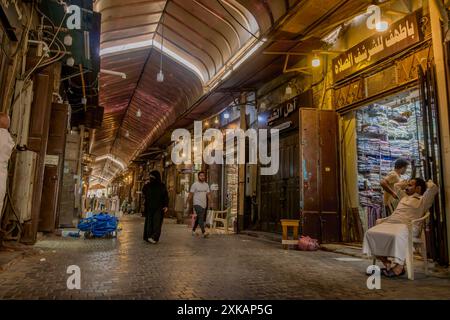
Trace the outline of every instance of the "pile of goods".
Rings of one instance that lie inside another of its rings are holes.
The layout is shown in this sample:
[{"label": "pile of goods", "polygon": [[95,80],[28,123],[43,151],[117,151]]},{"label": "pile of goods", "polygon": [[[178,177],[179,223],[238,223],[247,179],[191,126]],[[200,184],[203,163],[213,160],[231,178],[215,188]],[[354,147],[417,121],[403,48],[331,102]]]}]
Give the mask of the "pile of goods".
[{"label": "pile of goods", "polygon": [[91,217],[85,219],[81,219],[78,225],[78,230],[83,231],[86,238],[94,238],[115,237],[117,234],[118,222],[119,222],[117,218],[106,213],[99,213],[101,214],[96,214]]}]

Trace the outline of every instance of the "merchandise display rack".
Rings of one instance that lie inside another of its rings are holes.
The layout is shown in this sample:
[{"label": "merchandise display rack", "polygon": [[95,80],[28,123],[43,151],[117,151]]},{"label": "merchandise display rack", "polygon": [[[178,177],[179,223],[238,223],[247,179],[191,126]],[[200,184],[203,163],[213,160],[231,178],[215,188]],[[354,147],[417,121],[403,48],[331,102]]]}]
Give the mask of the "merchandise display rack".
[{"label": "merchandise display rack", "polygon": [[[357,110],[357,139],[358,161],[358,183],[360,206],[363,215],[366,229],[374,226],[377,219],[387,217],[383,206],[383,192],[380,182],[394,167],[394,162],[400,158],[419,164],[421,159],[420,152],[423,146],[421,124],[420,103],[415,97],[416,91],[405,97],[395,97],[389,98],[380,103],[375,103]],[[413,169],[409,166],[404,178],[411,177]]]}]

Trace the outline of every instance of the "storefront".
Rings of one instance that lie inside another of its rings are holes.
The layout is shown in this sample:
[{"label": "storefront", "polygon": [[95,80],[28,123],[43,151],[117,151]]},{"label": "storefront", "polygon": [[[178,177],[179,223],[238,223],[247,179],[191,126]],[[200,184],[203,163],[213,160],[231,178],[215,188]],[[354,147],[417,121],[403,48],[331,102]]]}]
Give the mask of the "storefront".
[{"label": "storefront", "polygon": [[[435,79],[431,39],[427,31],[427,19],[422,19],[420,14],[416,12],[394,23],[388,31],[373,36],[360,43],[333,60],[332,70],[335,83],[333,102],[340,116],[340,132],[342,225],[343,240],[350,242],[361,242],[365,231],[375,225],[376,220],[387,215],[383,207],[383,193],[380,182],[393,168],[395,160],[402,158],[412,163],[403,178],[420,177],[426,180],[431,179],[443,187],[441,167],[441,152],[439,126],[439,114],[437,104]],[[430,257],[441,262],[448,261],[445,213],[443,203],[442,191],[432,210],[432,215],[426,229]],[[404,37],[392,37],[403,33]]]},{"label": "storefront", "polygon": [[166,216],[176,218],[178,223],[182,224],[189,219],[189,213],[186,208],[186,204],[189,194],[191,185],[196,181],[198,181],[198,174],[202,169],[202,165],[176,165],[167,159],[164,172],[165,181],[169,196],[169,210]]},{"label": "storefront", "polygon": [[300,153],[299,148],[300,139],[299,134],[299,109],[302,107],[308,107],[312,106],[312,94],[310,90],[273,108],[269,111],[259,115],[260,120],[259,124],[260,128],[273,129],[280,129],[279,154],[279,169],[277,175],[260,176],[260,189],[261,191],[259,213],[259,228],[261,231],[281,233],[281,219],[295,219],[300,220],[301,215],[300,208],[300,164],[299,157]]},{"label": "storefront", "polygon": [[[380,182],[393,168],[394,161],[401,158],[407,160],[411,163],[404,178],[414,176],[425,177],[425,155],[431,151],[426,148],[424,135],[425,129],[422,109],[420,101],[420,93],[417,87],[385,98],[376,102],[360,108],[356,112],[356,134],[359,201],[363,212],[363,229],[366,230],[375,225],[376,220],[387,216],[383,209],[383,194]],[[436,126],[436,119],[431,119],[429,126]]]}]

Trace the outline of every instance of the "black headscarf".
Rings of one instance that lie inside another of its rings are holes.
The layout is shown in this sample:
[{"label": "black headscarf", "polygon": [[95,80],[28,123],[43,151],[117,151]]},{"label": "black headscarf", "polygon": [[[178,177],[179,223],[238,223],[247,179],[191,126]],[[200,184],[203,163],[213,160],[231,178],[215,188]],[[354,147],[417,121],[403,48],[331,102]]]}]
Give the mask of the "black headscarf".
[{"label": "black headscarf", "polygon": [[151,184],[160,185],[162,183],[161,178],[161,174],[156,170],[155,170],[150,173],[150,182]]},{"label": "black headscarf", "polygon": [[161,209],[168,206],[168,193],[166,187],[162,182],[161,175],[158,171],[155,170],[150,173],[150,182],[145,185],[142,191],[146,202],[145,206],[151,211],[158,210],[156,209]]}]

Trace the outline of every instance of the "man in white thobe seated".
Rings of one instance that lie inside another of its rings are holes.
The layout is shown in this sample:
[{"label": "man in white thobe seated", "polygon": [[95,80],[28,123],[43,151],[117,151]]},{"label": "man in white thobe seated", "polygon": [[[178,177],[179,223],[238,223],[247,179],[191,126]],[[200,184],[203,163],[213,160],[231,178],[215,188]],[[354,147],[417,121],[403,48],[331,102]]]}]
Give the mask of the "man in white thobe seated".
[{"label": "man in white thobe seated", "polygon": [[[386,266],[382,270],[382,274],[388,277],[402,276],[405,272],[405,264],[408,247],[408,229],[407,224],[413,220],[420,219],[431,207],[438,192],[438,188],[431,180],[426,183],[423,179],[419,178],[413,179],[395,184],[395,189],[400,200],[399,204],[392,215],[387,218],[384,222],[371,228],[365,233],[363,247],[363,253],[371,257],[375,256]],[[419,236],[420,226],[413,226],[414,237]]]},{"label": "man in white thobe seated", "polygon": [[14,150],[15,145],[14,141],[11,136],[8,130],[10,126],[10,120],[8,115],[4,113],[0,113],[0,222],[3,209],[4,201],[6,193],[7,187],[8,166],[8,162],[10,158],[13,148]]}]

